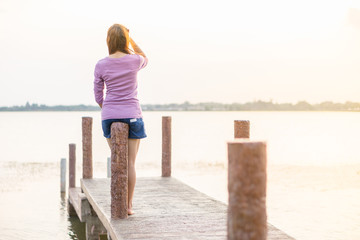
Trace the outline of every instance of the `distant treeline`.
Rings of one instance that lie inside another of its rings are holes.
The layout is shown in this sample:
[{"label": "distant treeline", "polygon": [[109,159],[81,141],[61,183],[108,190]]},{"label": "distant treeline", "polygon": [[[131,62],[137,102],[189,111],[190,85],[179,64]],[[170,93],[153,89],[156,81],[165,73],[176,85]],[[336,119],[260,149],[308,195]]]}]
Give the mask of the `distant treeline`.
[{"label": "distant treeline", "polygon": [[99,106],[85,105],[64,105],[48,106],[43,104],[39,105],[35,103],[33,104],[29,104],[28,101],[25,105],[21,106],[4,107],[0,107],[0,111],[99,111],[100,107]]},{"label": "distant treeline", "polygon": [[[168,104],[145,104],[141,106],[144,111],[360,111],[360,103],[353,102],[339,103],[335,103],[328,101],[317,104],[310,104],[305,101],[300,101],[296,104],[288,103],[274,103],[271,101],[266,102],[266,101],[257,100],[252,102],[242,103],[235,103],[229,104],[210,102],[199,103],[193,104],[188,102]],[[0,111],[99,111],[101,107],[90,105],[61,105],[51,106],[34,104],[30,104],[28,102],[22,106],[0,107]]]}]

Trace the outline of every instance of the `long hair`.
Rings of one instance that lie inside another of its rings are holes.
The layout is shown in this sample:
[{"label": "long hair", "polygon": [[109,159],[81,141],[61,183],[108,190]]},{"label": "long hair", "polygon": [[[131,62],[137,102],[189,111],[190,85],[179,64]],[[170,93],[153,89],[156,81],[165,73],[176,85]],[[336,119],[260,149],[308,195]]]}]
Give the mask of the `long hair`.
[{"label": "long hair", "polygon": [[132,52],[130,48],[129,47],[129,33],[128,31],[123,25],[119,24],[114,24],[108,29],[107,36],[107,43],[109,54],[112,54],[118,51],[128,54]]}]

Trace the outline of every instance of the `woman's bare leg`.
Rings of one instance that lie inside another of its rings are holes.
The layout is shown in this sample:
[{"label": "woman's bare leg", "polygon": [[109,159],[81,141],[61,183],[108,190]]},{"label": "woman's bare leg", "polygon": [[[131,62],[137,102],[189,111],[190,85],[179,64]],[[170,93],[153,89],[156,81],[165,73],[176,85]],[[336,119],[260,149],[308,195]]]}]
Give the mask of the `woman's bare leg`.
[{"label": "woman's bare leg", "polygon": [[106,138],[108,144],[110,148],[111,151],[111,138]]},{"label": "woman's bare leg", "polygon": [[133,214],[132,207],[132,202],[133,198],[136,179],[135,162],[140,142],[140,139],[128,139],[128,214]]},{"label": "woman's bare leg", "polygon": [[[128,139],[128,214],[130,214],[130,215],[134,213],[132,210],[132,202],[133,198],[136,179],[135,162],[138,150],[139,149],[140,139]],[[111,138],[106,138],[106,139],[111,151]]]}]

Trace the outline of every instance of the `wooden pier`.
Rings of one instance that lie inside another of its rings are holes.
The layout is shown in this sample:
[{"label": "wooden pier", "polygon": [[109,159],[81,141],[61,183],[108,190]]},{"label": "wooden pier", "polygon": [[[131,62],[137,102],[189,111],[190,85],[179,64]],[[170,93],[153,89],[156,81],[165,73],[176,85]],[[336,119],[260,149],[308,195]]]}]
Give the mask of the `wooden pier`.
[{"label": "wooden pier", "polygon": [[[81,179],[81,187],[88,201],[112,239],[159,239],[226,239],[227,235],[226,220],[227,222],[227,205],[212,198],[186,185],[172,177],[168,178],[158,177],[150,177],[146,178],[138,178],[134,198],[134,208],[135,214],[126,219],[112,219],[110,211],[110,178]],[[268,240],[284,240],[293,239],[273,226],[268,224]]]},{"label": "wooden pier", "polygon": [[[254,191],[254,186],[240,188],[241,192],[236,191],[229,194],[230,199],[229,206],[206,195],[170,176],[166,177],[145,177],[137,179],[133,203],[133,209],[135,214],[125,218],[121,216],[113,217],[112,203],[114,195],[111,182],[115,180],[111,178],[96,178],[88,177],[80,179],[80,187],[69,186],[69,199],[68,210],[70,215],[77,215],[81,222],[86,222],[86,239],[109,239],[113,240],[122,239],[180,239],[255,239],[282,240],[295,239],[266,222],[266,214],[265,199],[266,173],[261,172],[266,164],[266,157],[253,153],[254,147],[258,142],[249,144],[240,142],[239,147],[244,148],[251,147],[242,154],[261,156],[250,164],[245,162],[241,170],[245,173],[248,166],[252,168],[250,172],[257,168],[258,162],[260,167],[257,181],[263,179],[263,186]],[[236,164],[238,154],[233,153],[231,158],[232,164]],[[161,175],[168,175],[172,166],[165,166],[166,173]],[[245,175],[239,176],[231,175],[243,181]],[[241,198],[238,206],[236,203],[240,192]],[[232,142],[232,148],[236,148],[237,142]],[[242,207],[243,202],[251,206]],[[228,190],[238,188],[233,186]],[[229,210],[234,211],[229,216]],[[162,154],[169,160],[169,156]],[[260,142],[263,148],[265,143]],[[171,160],[162,162],[167,162],[171,164]],[[166,149],[170,149],[165,143]],[[247,194],[243,195],[245,190]]]}]

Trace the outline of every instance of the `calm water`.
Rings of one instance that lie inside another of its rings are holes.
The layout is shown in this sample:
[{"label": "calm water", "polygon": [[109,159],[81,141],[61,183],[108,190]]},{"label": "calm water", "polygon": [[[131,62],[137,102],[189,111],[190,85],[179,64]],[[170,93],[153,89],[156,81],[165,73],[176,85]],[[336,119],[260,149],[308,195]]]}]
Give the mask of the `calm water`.
[{"label": "calm water", "polygon": [[[267,141],[268,159],[268,180],[267,199],[268,221],[297,239],[360,239],[360,156],[358,136],[360,136],[360,113],[332,112],[143,112],[148,137],[141,142],[137,163],[138,176],[160,175],[161,147],[161,116],[168,115],[173,116],[173,175],[192,186],[222,201],[227,202],[227,177],[226,141],[231,140],[233,136],[233,119],[251,120],[251,139]],[[59,162],[62,157],[68,157],[68,143],[77,143],[77,187],[81,173],[81,116],[90,116],[94,118],[93,135],[94,177],[106,177],[106,159],[110,154],[107,144],[102,136],[99,112],[47,112],[43,113],[19,112],[17,113],[0,113],[0,221],[1,239],[84,239],[85,226],[76,217],[69,218],[66,210],[68,194],[60,194],[60,176]]]}]

